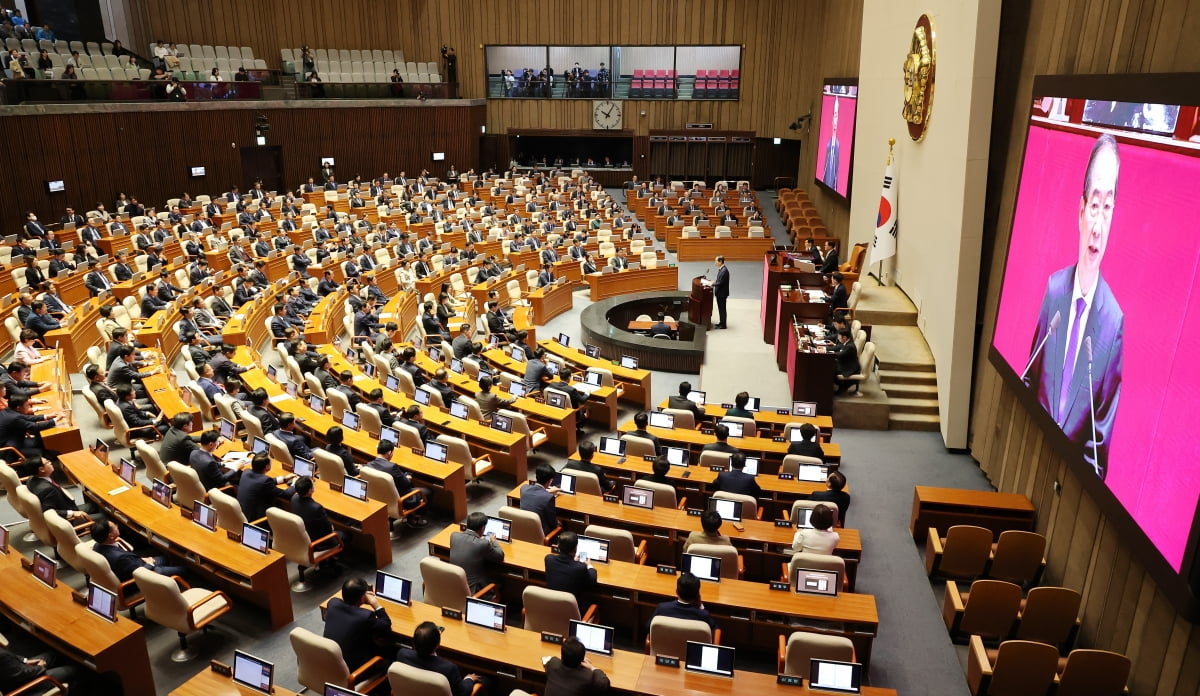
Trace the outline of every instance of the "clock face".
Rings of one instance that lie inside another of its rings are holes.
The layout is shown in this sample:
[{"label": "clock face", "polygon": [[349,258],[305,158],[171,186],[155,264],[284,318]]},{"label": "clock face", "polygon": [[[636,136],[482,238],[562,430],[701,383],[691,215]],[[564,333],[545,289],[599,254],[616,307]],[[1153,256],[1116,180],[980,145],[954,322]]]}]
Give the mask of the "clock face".
[{"label": "clock face", "polygon": [[622,103],[610,100],[598,100],[593,103],[593,111],[592,120],[594,129],[610,130],[621,128],[623,120]]}]

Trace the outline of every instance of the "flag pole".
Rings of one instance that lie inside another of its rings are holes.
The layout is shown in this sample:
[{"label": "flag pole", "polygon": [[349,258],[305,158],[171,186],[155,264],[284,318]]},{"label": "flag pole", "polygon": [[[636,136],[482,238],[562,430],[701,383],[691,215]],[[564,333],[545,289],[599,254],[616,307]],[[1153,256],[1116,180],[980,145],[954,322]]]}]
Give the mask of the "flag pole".
[{"label": "flag pole", "polygon": [[[893,163],[894,147],[896,142],[896,138],[889,138],[889,152],[885,164],[885,168]],[[883,259],[877,261],[878,265],[875,277],[879,286],[883,286],[882,277],[882,265]]]}]

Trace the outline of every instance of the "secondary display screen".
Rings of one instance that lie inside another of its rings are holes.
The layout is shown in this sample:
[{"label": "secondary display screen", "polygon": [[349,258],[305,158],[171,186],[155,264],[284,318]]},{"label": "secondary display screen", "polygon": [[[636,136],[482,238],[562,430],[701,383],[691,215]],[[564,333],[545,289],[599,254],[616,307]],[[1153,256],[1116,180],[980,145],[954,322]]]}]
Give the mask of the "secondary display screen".
[{"label": "secondary display screen", "polygon": [[848,199],[850,194],[851,167],[854,142],[858,88],[856,81],[830,80],[823,85],[815,170],[815,180],[840,196]]}]

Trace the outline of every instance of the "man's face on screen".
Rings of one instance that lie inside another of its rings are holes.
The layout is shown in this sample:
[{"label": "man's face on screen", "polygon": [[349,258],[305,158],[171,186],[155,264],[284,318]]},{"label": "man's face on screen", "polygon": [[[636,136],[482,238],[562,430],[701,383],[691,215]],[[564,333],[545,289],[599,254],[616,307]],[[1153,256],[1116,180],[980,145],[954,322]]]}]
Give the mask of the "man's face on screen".
[{"label": "man's face on screen", "polygon": [[1085,293],[1090,293],[1097,279],[1109,236],[1115,204],[1115,193],[1119,167],[1117,157],[1111,149],[1105,148],[1096,154],[1086,197],[1081,202],[1079,221],[1080,234],[1079,253],[1077,272],[1080,286]]}]

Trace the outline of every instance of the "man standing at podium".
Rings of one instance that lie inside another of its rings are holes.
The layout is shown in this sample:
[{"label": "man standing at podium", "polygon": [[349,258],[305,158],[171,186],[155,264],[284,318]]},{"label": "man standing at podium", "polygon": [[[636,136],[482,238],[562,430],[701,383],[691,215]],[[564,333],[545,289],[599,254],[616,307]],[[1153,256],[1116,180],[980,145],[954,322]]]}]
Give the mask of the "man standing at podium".
[{"label": "man standing at podium", "polygon": [[719,318],[719,322],[713,329],[726,329],[726,303],[729,293],[729,284],[730,274],[725,264],[725,260],[723,256],[717,256],[715,260],[718,269],[715,281],[712,284],[714,295],[717,305]]}]

